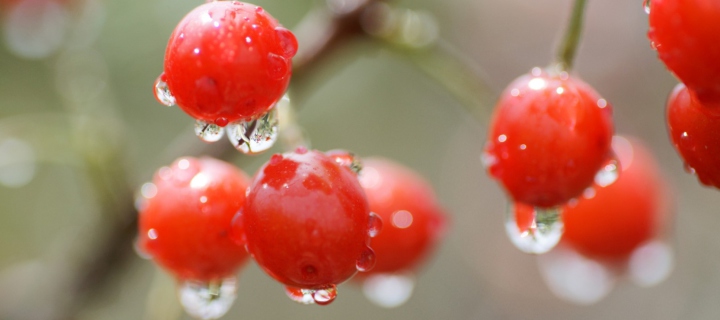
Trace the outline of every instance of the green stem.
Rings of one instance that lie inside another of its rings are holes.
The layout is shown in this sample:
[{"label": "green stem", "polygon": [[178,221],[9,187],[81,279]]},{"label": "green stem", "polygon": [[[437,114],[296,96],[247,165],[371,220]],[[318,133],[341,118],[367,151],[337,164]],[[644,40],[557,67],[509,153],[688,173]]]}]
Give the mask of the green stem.
[{"label": "green stem", "polygon": [[557,57],[557,65],[560,71],[568,71],[572,68],[582,30],[583,19],[586,0],[575,0],[568,25],[563,38],[558,48]]}]

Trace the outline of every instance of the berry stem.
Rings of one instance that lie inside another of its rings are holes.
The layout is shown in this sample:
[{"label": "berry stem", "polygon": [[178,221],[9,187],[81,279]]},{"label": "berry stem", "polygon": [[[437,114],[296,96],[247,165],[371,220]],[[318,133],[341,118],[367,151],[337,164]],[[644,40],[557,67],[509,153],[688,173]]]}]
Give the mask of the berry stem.
[{"label": "berry stem", "polygon": [[560,44],[557,51],[557,59],[556,64],[559,71],[567,71],[571,70],[579,43],[583,25],[584,11],[586,4],[586,0],[575,0],[572,10],[569,22],[564,34],[563,39]]}]

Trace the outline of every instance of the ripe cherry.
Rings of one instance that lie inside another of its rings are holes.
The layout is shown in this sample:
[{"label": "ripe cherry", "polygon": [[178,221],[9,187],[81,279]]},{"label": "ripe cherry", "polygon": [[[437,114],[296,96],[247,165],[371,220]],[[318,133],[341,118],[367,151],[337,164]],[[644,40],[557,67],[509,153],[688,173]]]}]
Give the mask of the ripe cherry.
[{"label": "ripe cherry", "polygon": [[578,196],[592,183],[596,174],[612,156],[610,145],[613,133],[612,112],[610,105],[603,99],[586,83],[565,73],[552,74],[535,67],[531,74],[519,77],[506,88],[496,106],[490,128],[483,161],[491,175],[500,181],[514,201],[537,207],[552,207],[561,205]]},{"label": "ripe cherry", "polygon": [[565,208],[563,216],[565,233],[558,248],[538,257],[538,265],[543,278],[553,293],[562,299],[585,305],[595,303],[610,293],[619,278],[626,277],[641,286],[657,285],[669,275],[673,265],[672,251],[662,238],[668,223],[670,205],[666,182],[662,177],[657,163],[647,148],[636,139],[627,139],[616,136],[613,140],[613,148],[619,159],[622,170],[617,180],[613,184],[602,187],[598,185],[588,189],[583,196]]},{"label": "ripe cherry", "polygon": [[245,191],[249,182],[247,176],[241,171],[229,164],[212,158],[179,158],[169,167],[164,167],[158,170],[151,184],[146,184],[143,188],[143,196],[139,216],[139,246],[160,265],[182,280],[209,282],[232,276],[247,259],[248,255],[244,248],[234,243],[230,236],[231,221],[245,201]]},{"label": "ripe cherry", "polygon": [[707,106],[696,99],[683,83],[677,85],[668,98],[667,107],[667,118],[669,135],[676,149],[684,160],[688,171],[696,174],[701,183],[705,185],[720,188],[720,147],[720,137],[717,130],[720,126],[720,115],[716,111],[716,107]]},{"label": "ripe cherry", "polygon": [[363,168],[360,174],[360,182],[365,190],[372,211],[382,219],[383,223],[382,231],[370,241],[377,256],[377,262],[375,268],[369,272],[357,275],[354,279],[361,281],[364,294],[369,300],[378,305],[389,308],[400,306],[411,297],[415,281],[415,275],[424,260],[429,256],[444,234],[445,224],[445,214],[438,204],[431,186],[418,174],[399,164],[383,158],[363,159]]},{"label": "ripe cherry", "polygon": [[384,223],[382,231],[371,240],[371,245],[376,254],[377,263],[372,271],[363,275],[395,272],[414,271],[436,246],[444,232],[445,226],[445,214],[437,202],[434,192],[428,183],[416,173],[390,160],[379,158],[363,159],[363,169],[360,175],[360,181],[368,198],[370,210],[380,216]]},{"label": "ripe cherry", "polygon": [[320,152],[298,148],[295,152],[276,154],[258,171],[248,191],[247,201],[235,220],[234,226],[245,230],[245,241],[248,250],[262,268],[275,279],[289,287],[287,291],[289,296],[298,302],[325,304],[331,302],[335,295],[335,285],[348,279],[359,270],[370,270],[374,261],[374,253],[367,245],[369,241],[370,210],[364,193],[355,173],[345,166],[338,164],[335,159]]},{"label": "ripe cherry", "polygon": [[698,99],[704,103],[720,101],[720,36],[720,2],[713,0],[652,0],[650,4],[649,21],[649,30],[648,34],[653,46],[658,52],[658,56],[672,72],[696,94]]},{"label": "ripe cherry", "polygon": [[565,231],[562,241],[583,255],[608,262],[622,263],[627,261],[632,253],[643,244],[656,237],[666,222],[669,208],[667,186],[660,172],[659,166],[649,150],[639,140],[614,137],[613,148],[619,158],[622,170],[618,179],[613,184],[603,187],[595,186],[578,199],[576,205],[570,205],[565,208],[563,216]]},{"label": "ripe cherry", "polygon": [[276,20],[260,7],[237,1],[214,1],[203,4],[187,14],[172,33],[166,50],[164,71],[156,84],[156,95],[161,102],[171,105],[175,103],[193,118],[222,127],[231,122],[252,120],[268,112],[286,91],[291,75],[291,59],[297,51],[297,41],[292,33],[280,25]]}]

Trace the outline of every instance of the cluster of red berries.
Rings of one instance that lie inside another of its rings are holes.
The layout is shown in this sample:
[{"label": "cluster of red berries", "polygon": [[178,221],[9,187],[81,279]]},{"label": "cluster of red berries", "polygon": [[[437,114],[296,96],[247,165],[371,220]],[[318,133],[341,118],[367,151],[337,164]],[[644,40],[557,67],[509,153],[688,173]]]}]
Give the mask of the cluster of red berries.
[{"label": "cluster of red berries", "polygon": [[[389,275],[413,273],[438,240],[444,227],[444,217],[429,186],[412,172],[386,160],[371,160],[359,180],[362,164],[352,154],[341,150],[322,152],[299,147],[295,151],[272,156],[251,179],[230,164],[208,158],[181,158],[158,171],[152,183],[144,185],[139,203],[140,221],[139,249],[177,277],[181,284],[180,300],[190,314],[200,319],[216,319],[228,310],[235,294],[235,274],[250,255],[269,276],[285,285],[287,295],[293,300],[305,304],[329,305],[336,297],[337,285],[351,278],[359,271],[369,274],[377,263],[376,273]],[[190,12],[179,24],[171,36],[166,52],[164,73],[155,81],[156,98],[165,105],[176,104],[197,121],[196,133],[205,141],[215,141],[222,136],[221,127],[228,126],[228,135],[242,152],[255,153],[266,149],[277,134],[274,106],[288,87],[291,70],[290,60],[297,50],[296,38],[260,7],[235,1],[218,1],[204,4]],[[384,219],[386,223],[384,234],[380,232]]]},{"label": "cluster of red berries", "polygon": [[667,104],[667,118],[670,137],[676,149],[685,161],[686,170],[697,175],[698,179],[705,185],[720,188],[720,169],[717,160],[720,156],[720,140],[717,136],[717,129],[720,125],[720,47],[720,3],[712,0],[648,0],[646,6],[649,16],[649,27],[648,36],[660,59],[681,82],[670,94]]},{"label": "cluster of red berries", "polygon": [[[140,205],[139,248],[163,267],[175,275],[183,284],[205,284],[200,289],[219,288],[223,281],[235,282],[233,277],[250,255],[271,277],[286,286],[288,296],[299,303],[324,305],[333,301],[336,295],[336,285],[350,279],[357,271],[368,272],[377,264],[378,268],[372,273],[389,274],[414,272],[439,239],[444,226],[444,216],[435,201],[432,190],[412,172],[386,160],[371,160],[360,181],[355,170],[360,168],[359,161],[345,151],[318,152],[300,147],[293,152],[273,155],[250,182],[243,172],[229,164],[210,158],[180,158],[171,165],[158,170],[152,183],[144,185]],[[201,318],[215,318],[222,314],[204,315],[208,310],[194,310],[183,301],[189,312]],[[381,232],[383,218],[386,222],[385,233]]]}]

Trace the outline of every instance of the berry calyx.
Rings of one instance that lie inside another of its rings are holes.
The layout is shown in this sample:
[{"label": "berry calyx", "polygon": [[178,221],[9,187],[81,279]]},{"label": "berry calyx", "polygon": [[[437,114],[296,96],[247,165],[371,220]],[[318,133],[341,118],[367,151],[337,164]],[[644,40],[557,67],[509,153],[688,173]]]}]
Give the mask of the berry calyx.
[{"label": "berry calyx", "polygon": [[312,295],[347,280],[359,270],[369,270],[374,262],[374,254],[368,246],[369,234],[370,210],[364,193],[354,172],[338,163],[334,159],[319,151],[298,148],[295,152],[276,154],[258,171],[248,191],[247,201],[235,221],[233,226],[244,229],[246,246],[261,268],[278,281],[290,287],[291,296],[302,301],[299,289],[305,289],[306,293]]},{"label": "berry calyx", "polygon": [[247,260],[248,255],[244,248],[234,243],[230,237],[231,222],[236,213],[245,202],[245,191],[249,182],[247,176],[241,171],[229,164],[212,158],[202,158],[198,159],[186,157],[178,159],[170,166],[159,169],[154,178],[152,183],[143,188],[143,196],[141,200],[139,216],[139,247],[151,256],[160,265],[180,279],[210,282],[233,276],[237,270]]},{"label": "berry calyx", "polygon": [[535,67],[531,74],[521,76],[510,84],[502,94],[494,112],[483,159],[484,164],[490,174],[502,184],[513,200],[531,206],[548,208],[561,205],[582,193],[593,181],[596,174],[612,157],[610,145],[613,132],[612,107],[586,83],[565,73],[552,74]]},{"label": "berry calyx", "polygon": [[381,232],[370,241],[371,245],[376,255],[377,263],[372,271],[362,275],[381,273],[414,272],[437,245],[445,230],[446,218],[443,210],[437,202],[434,192],[428,183],[416,173],[401,165],[383,158],[367,158],[362,160],[364,168],[360,175],[360,182],[364,189],[370,205],[370,210],[380,216],[384,224]]},{"label": "berry calyx", "polygon": [[612,184],[604,187],[596,186],[589,190],[573,205],[566,206],[563,216],[565,231],[561,241],[585,256],[609,262],[625,263],[635,250],[658,235],[666,221],[670,205],[667,200],[667,186],[661,175],[659,166],[649,150],[639,140],[614,137],[613,148],[621,163],[622,172],[617,180]]},{"label": "berry calyx", "polygon": [[[254,5],[236,1],[212,1],[199,6],[185,16],[172,33],[166,50],[163,83],[158,87],[163,88],[164,84],[178,106],[195,119],[221,126],[234,122],[252,120],[268,112],[286,91],[291,75],[291,59],[297,51],[297,41],[292,33],[283,27],[263,9]],[[157,100],[172,101],[164,97]]]},{"label": "berry calyx", "polygon": [[658,58],[689,88],[694,91],[700,101],[704,103],[713,102],[720,102],[720,38],[720,2],[712,0],[652,0],[649,4],[649,28],[648,35],[653,47],[658,52]]},{"label": "berry calyx", "polygon": [[689,172],[696,174],[700,182],[705,185],[720,188],[720,146],[720,137],[717,132],[720,127],[720,115],[717,111],[720,106],[709,106],[698,101],[687,87],[681,83],[676,86],[668,98],[667,109],[668,132],[676,150],[684,160],[686,168]]}]

